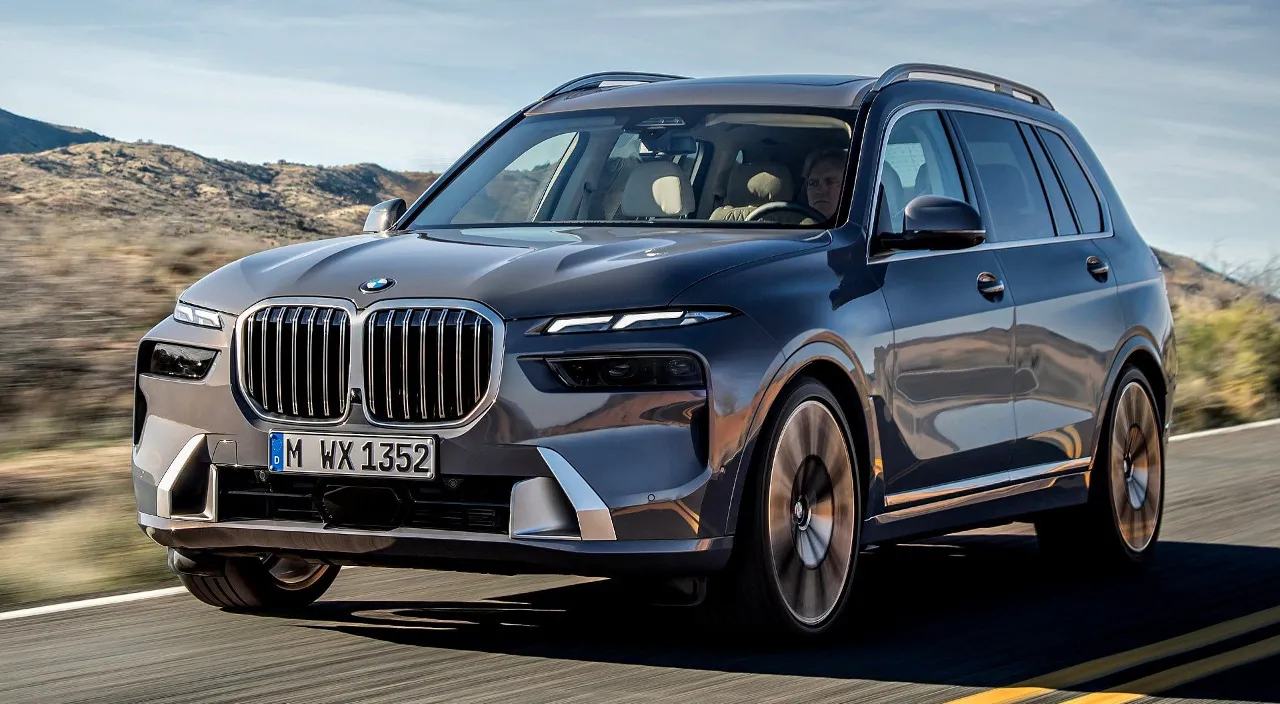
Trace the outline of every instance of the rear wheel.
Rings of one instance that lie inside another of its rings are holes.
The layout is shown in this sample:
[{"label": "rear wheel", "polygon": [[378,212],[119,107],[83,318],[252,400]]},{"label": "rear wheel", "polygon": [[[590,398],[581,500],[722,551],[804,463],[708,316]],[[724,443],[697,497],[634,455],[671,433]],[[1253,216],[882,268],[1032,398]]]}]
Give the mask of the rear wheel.
[{"label": "rear wheel", "polygon": [[271,555],[264,558],[202,558],[194,560],[170,549],[170,565],[191,594],[207,604],[231,610],[287,610],[301,608],[311,604],[325,592],[336,578],[341,567],[293,558]]},{"label": "rear wheel", "polygon": [[767,447],[752,471],[742,507],[743,524],[729,569],[713,580],[709,597],[728,609],[733,625],[753,631],[780,632],[806,636],[824,635],[837,629],[846,617],[860,538],[860,494],[856,463],[846,421],[835,398],[824,385],[812,380],[797,384],[783,400],[781,410],[766,429]]},{"label": "rear wheel", "polygon": [[1043,549],[1051,553],[1077,560],[1114,565],[1135,565],[1146,561],[1155,550],[1162,519],[1164,496],[1164,477],[1163,436],[1150,383],[1138,369],[1129,366],[1121,376],[1113,396],[1102,441],[1091,471],[1089,501],[1086,506],[1042,518],[1036,522],[1037,535]]}]

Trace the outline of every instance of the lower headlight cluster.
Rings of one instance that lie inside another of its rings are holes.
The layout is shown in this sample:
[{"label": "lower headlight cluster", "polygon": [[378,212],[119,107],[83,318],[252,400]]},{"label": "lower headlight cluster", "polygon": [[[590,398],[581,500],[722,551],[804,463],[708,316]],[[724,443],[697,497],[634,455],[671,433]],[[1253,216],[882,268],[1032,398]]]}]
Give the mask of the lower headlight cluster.
[{"label": "lower headlight cluster", "polygon": [[154,374],[195,380],[202,379],[207,375],[217,355],[217,351],[166,343],[157,343],[152,350],[147,371]]},{"label": "lower headlight cluster", "polygon": [[702,367],[698,359],[691,355],[681,354],[644,354],[640,355],[608,355],[585,357],[571,357],[548,359],[548,363],[565,385],[575,389],[663,389],[702,388],[705,384]]}]

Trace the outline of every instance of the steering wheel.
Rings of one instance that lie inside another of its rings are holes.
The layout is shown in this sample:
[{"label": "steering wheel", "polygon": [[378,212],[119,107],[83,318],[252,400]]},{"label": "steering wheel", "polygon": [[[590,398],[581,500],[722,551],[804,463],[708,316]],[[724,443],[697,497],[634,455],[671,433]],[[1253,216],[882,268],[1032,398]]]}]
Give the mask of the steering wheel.
[{"label": "steering wheel", "polygon": [[743,221],[753,221],[761,216],[784,210],[800,213],[812,219],[818,224],[828,219],[826,215],[803,203],[783,201],[775,201],[760,205],[746,215]]}]

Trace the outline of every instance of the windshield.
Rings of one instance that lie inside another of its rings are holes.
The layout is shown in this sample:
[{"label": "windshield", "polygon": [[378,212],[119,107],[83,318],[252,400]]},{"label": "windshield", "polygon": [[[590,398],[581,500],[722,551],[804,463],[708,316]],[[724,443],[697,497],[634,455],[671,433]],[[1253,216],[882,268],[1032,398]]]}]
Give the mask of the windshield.
[{"label": "windshield", "polygon": [[743,227],[828,227],[838,207],[852,134],[849,124],[835,115],[762,109],[655,107],[534,116],[524,119],[488,147],[434,197],[416,217],[408,229],[541,223],[617,223]]}]

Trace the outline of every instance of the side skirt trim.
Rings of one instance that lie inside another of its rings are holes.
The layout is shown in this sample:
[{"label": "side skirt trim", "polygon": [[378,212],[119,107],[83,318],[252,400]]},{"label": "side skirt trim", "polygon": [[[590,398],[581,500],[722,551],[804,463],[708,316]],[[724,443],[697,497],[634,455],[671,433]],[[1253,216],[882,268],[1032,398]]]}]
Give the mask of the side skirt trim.
[{"label": "side skirt trim", "polygon": [[928,502],[935,502],[976,491],[985,490],[1037,478],[1048,477],[1079,471],[1088,468],[1092,460],[1091,456],[1077,459],[1029,466],[1014,470],[993,473],[959,481],[903,492],[885,495],[885,507]]}]

